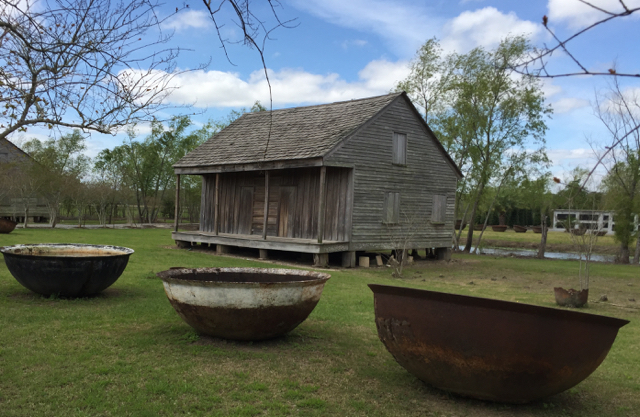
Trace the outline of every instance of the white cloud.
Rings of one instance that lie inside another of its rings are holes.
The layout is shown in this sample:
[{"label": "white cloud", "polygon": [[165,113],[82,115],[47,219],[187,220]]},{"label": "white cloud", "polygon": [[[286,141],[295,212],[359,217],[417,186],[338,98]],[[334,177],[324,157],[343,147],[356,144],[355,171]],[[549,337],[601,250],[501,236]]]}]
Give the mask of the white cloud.
[{"label": "white cloud", "polygon": [[554,110],[554,114],[558,114],[567,113],[572,111],[578,109],[591,106],[588,100],[577,98],[563,98],[551,103]]},{"label": "white cloud", "polygon": [[164,29],[171,29],[179,32],[190,29],[207,29],[213,26],[208,14],[203,11],[191,10],[183,10],[178,13],[162,24]]},{"label": "white cloud", "polygon": [[[359,73],[359,81],[348,82],[335,73],[325,74],[313,74],[300,69],[285,69],[269,72],[275,107],[282,107],[304,104],[324,103],[385,94],[392,90],[399,81],[408,75],[408,63],[403,61],[393,62],[379,60],[368,63]],[[269,103],[268,87],[262,69],[254,72],[245,80],[236,73],[216,71],[196,71],[182,74],[174,78],[172,85],[180,88],[171,94],[169,100],[174,103],[195,103],[196,107],[250,107],[257,99],[264,103]]]},{"label": "white cloud", "polygon": [[[551,149],[547,150],[547,154],[552,163],[551,171],[553,176],[560,178],[564,181],[571,177],[571,172],[577,167],[583,168],[591,171],[596,164],[597,160],[593,150],[589,148],[578,148],[574,149]],[[606,174],[606,170],[602,167],[598,167],[592,176],[589,188],[595,188]]]},{"label": "white cloud", "polygon": [[442,23],[442,19],[434,17],[435,13],[430,12],[429,8],[411,1],[399,0],[392,2],[381,0],[291,0],[293,6],[318,17],[333,24],[369,33],[375,33],[387,42],[393,51],[400,56],[412,56],[419,47],[429,38],[433,36]]},{"label": "white cloud", "polygon": [[[553,27],[556,22],[563,22],[573,29],[583,28],[601,19],[608,17],[608,15],[577,0],[549,0],[548,7],[549,27]],[[593,0],[589,2],[599,8],[617,13],[623,11],[620,0]],[[627,7],[631,8],[640,6],[640,0],[624,0]]]},{"label": "white cloud", "polygon": [[554,84],[553,80],[549,79],[541,79],[541,88],[546,98],[549,98],[562,92],[562,87],[561,87],[556,84]]},{"label": "white cloud", "polygon": [[354,40],[346,40],[340,43],[341,47],[346,50],[350,49],[351,47],[355,47],[360,48],[366,46],[368,42],[364,40],[356,39]]},{"label": "white cloud", "polygon": [[509,35],[524,35],[534,37],[541,33],[541,25],[525,20],[520,20],[514,12],[504,13],[493,7],[485,7],[485,8],[473,11],[465,11],[444,25],[443,30],[442,46],[445,50],[463,53],[475,47],[480,46],[487,48],[492,48],[498,45],[500,41]]}]

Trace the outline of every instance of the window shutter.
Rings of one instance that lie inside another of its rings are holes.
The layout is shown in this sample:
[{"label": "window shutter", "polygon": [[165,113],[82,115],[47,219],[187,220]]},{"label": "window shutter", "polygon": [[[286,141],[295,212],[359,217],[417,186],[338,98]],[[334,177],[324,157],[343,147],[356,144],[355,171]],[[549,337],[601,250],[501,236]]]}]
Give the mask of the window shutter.
[{"label": "window shutter", "polygon": [[447,199],[446,195],[433,195],[433,201],[432,214],[431,221],[435,223],[441,223],[445,222],[446,218]]},{"label": "window shutter", "polygon": [[406,165],[407,143],[407,138],[406,134],[397,133],[393,133],[393,164],[402,165]]}]

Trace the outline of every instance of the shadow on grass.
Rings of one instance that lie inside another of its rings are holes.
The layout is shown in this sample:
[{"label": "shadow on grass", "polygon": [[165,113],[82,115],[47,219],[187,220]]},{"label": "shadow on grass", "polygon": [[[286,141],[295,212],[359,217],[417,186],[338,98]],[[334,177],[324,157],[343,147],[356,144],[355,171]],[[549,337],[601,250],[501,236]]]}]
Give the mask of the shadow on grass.
[{"label": "shadow on grass", "polygon": [[108,301],[121,299],[142,298],[146,296],[146,294],[144,290],[136,288],[108,288],[97,294],[83,297],[70,297],[58,296],[54,294],[48,297],[28,290],[26,289],[15,292],[9,293],[7,297],[14,300],[21,300],[33,302],[42,302],[71,301],[81,302],[102,301]]}]

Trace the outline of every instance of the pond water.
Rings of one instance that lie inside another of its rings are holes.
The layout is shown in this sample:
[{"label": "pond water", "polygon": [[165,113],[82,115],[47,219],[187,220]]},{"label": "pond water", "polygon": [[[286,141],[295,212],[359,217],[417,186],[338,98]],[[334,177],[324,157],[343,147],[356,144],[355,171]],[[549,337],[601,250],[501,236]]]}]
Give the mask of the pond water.
[{"label": "pond water", "polygon": [[[507,256],[511,255],[529,257],[537,257],[537,250],[533,250],[510,248],[478,248],[478,254],[486,255]],[[547,251],[544,258],[555,259],[578,260],[581,256],[577,253],[551,252]],[[592,261],[601,262],[614,262],[615,258],[615,255],[592,254],[591,259]],[[464,245],[460,245],[460,250],[464,249]],[[472,247],[471,252],[476,248]]]}]

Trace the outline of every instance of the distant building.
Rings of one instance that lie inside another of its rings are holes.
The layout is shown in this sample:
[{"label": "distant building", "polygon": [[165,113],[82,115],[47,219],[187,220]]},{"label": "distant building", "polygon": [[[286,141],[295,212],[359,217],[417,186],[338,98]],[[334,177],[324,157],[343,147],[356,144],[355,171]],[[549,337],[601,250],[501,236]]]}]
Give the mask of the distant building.
[{"label": "distant building", "polygon": [[[30,221],[44,221],[49,217],[49,213],[43,200],[35,197],[27,200],[19,198],[15,195],[0,193],[0,217],[10,218],[20,222],[24,221],[25,201],[29,206],[29,213]],[[6,139],[0,139],[0,175],[4,175],[8,177],[24,169],[29,164],[33,163],[33,159],[16,145]],[[7,183],[2,185],[7,188]]]},{"label": "distant building", "polygon": [[[615,223],[614,212],[610,211],[558,209],[554,211],[552,227],[549,230],[556,231],[565,231],[567,222],[571,222],[574,228],[585,228],[589,230],[606,231],[606,234],[613,234]],[[636,214],[634,224],[635,230],[638,230],[638,217]]]}]

